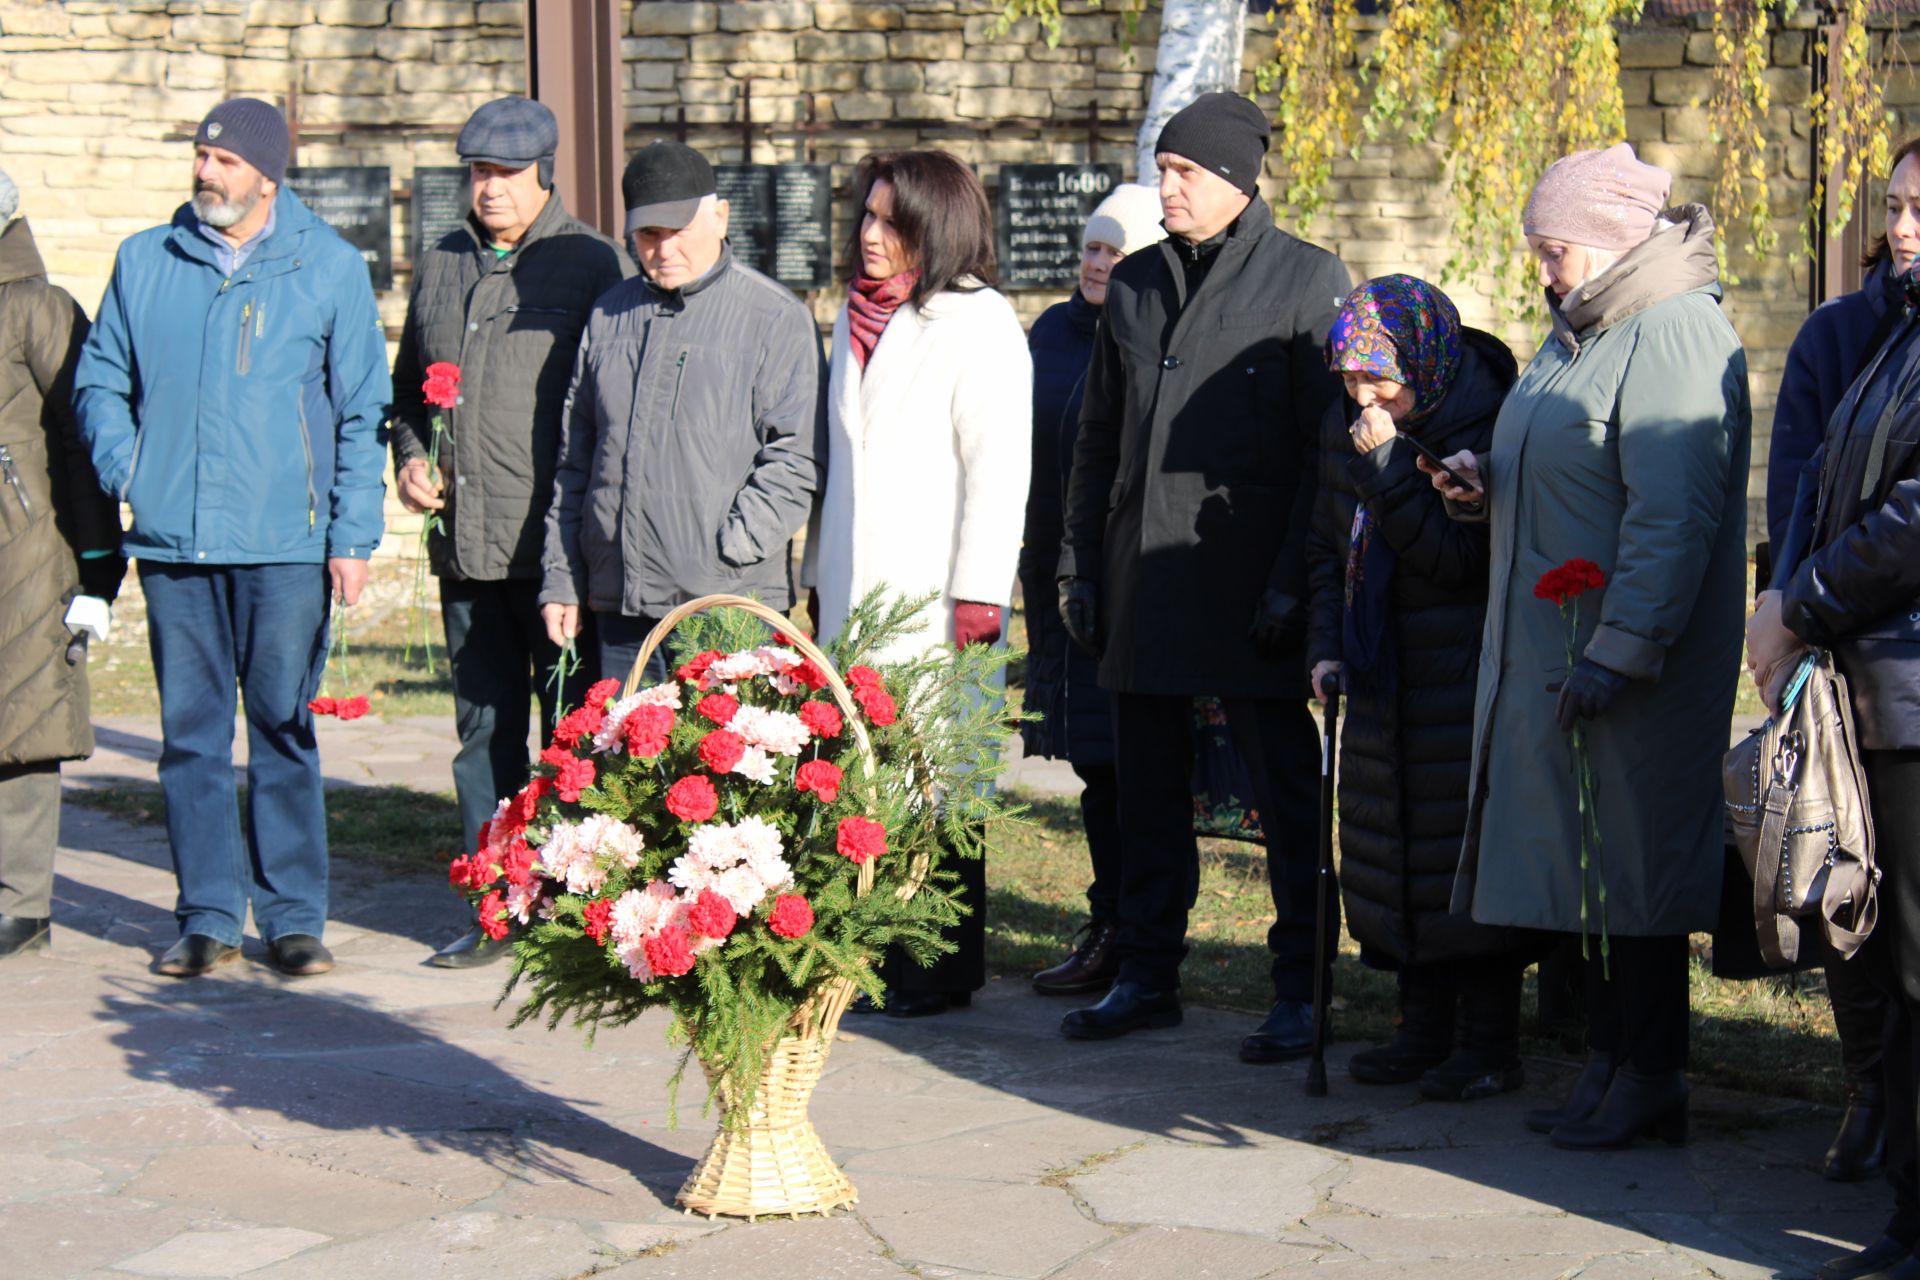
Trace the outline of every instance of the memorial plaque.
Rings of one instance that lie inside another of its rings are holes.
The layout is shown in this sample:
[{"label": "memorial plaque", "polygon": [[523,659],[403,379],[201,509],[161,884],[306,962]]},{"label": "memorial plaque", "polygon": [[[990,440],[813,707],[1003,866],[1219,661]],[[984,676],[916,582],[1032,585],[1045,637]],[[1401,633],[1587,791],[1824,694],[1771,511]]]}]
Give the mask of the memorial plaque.
[{"label": "memorial plaque", "polygon": [[391,170],[385,166],[305,166],[287,169],[287,183],[311,210],[360,252],[367,264],[375,291],[391,289],[393,276]]},{"label": "memorial plaque", "polygon": [[828,287],[832,282],[831,198],[830,166],[801,164],[753,165],[714,165],[717,194],[730,203],[729,236],[736,259],[800,292]]},{"label": "memorial plaque", "polygon": [[1000,166],[998,195],[995,204],[996,249],[1002,286],[1009,289],[1071,289],[1077,284],[1082,245],[1080,241],[1087,219],[1105,196],[1123,180],[1119,164],[1052,165],[1048,164],[1009,164]]},{"label": "memorial plaque", "polygon": [[415,169],[412,187],[411,223],[409,236],[410,258],[417,265],[425,253],[445,236],[461,227],[471,207],[470,170],[468,166],[422,166]]}]

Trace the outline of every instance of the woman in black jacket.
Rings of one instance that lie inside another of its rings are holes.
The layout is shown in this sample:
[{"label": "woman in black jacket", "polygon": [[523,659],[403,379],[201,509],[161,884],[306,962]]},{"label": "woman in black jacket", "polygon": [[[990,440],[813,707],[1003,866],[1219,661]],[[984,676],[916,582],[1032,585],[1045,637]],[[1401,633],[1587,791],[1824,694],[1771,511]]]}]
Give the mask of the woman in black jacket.
[{"label": "woman in black jacket", "polygon": [[1354,1055],[1348,1069],[1359,1083],[1419,1083],[1428,1097],[1464,1101],[1515,1089],[1524,1079],[1518,1055],[1519,984],[1524,966],[1513,931],[1478,925],[1449,909],[1467,807],[1476,676],[1488,590],[1488,536],[1485,527],[1452,522],[1417,462],[1410,436],[1440,456],[1487,449],[1500,405],[1516,377],[1516,361],[1497,337],[1462,327],[1453,304],[1438,289],[1412,277],[1394,274],[1361,285],[1342,305],[1327,342],[1327,359],[1362,412],[1350,426],[1327,432],[1314,522],[1312,614],[1309,645],[1314,687],[1324,701],[1328,677],[1337,675],[1349,699],[1339,780],[1341,879],[1349,931],[1361,942],[1363,962],[1398,971],[1402,1019],[1390,1043]]},{"label": "woman in black jacket", "polygon": [[[1920,751],[1920,397],[1920,287],[1911,266],[1903,275],[1906,318],[1834,411],[1821,448],[1805,471],[1773,589],[1762,593],[1747,628],[1749,667],[1771,706],[1805,646],[1830,649],[1849,686],[1866,776],[1881,884],[1878,925],[1855,959],[1890,1000],[1884,1043],[1888,1175],[1895,1192],[1895,1210],[1882,1237],[1860,1254],[1833,1260],[1819,1273],[1823,1280],[1868,1276],[1920,1280],[1920,1169],[1916,1169],[1916,1098],[1920,1096]],[[1888,233],[1920,242],[1920,209],[1908,209]]]},{"label": "woman in black jacket", "polygon": [[1080,804],[1092,865],[1088,923],[1067,959],[1033,976],[1034,990],[1049,996],[1104,992],[1117,974],[1116,923],[1120,868],[1118,801],[1110,698],[1097,684],[1097,659],[1069,639],[1056,607],[1055,583],[1064,528],[1063,505],[1095,335],[1111,270],[1121,259],[1164,238],[1158,192],[1141,184],[1121,184],[1097,206],[1085,227],[1078,288],[1070,298],[1048,309],[1033,325],[1028,340],[1034,366],[1032,467],[1019,570],[1026,612],[1028,654],[1023,708],[1041,718],[1022,723],[1023,748],[1027,755],[1068,760],[1083,785]]}]

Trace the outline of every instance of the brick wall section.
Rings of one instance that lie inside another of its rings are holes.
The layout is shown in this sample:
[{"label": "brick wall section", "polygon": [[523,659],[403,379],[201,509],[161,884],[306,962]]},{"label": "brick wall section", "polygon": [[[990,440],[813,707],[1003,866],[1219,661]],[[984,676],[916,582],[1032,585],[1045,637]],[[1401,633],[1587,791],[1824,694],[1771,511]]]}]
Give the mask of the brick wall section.
[{"label": "brick wall section", "polygon": [[[187,185],[185,132],[214,102],[242,92],[280,100],[297,88],[303,164],[388,164],[403,189],[416,164],[451,164],[451,138],[472,108],[501,93],[524,91],[521,4],[500,0],[0,0],[0,162],[17,181],[55,278],[93,309],[122,237],[171,216]],[[1087,111],[1101,111],[1100,158],[1131,166],[1134,122],[1150,88],[1156,24],[1148,14],[1127,52],[1116,15],[1069,16],[1057,47],[1047,48],[1031,21],[993,39],[995,0],[628,0],[622,14],[629,146],[674,133],[683,111],[689,140],[718,161],[804,159],[809,95],[819,126],[813,148],[841,182],[860,155],[886,146],[939,145],[978,165],[991,188],[1000,163],[1087,160]],[[1335,202],[1308,234],[1339,253],[1360,277],[1402,270],[1437,279],[1451,249],[1438,149],[1371,145],[1337,164]],[[1700,24],[1673,23],[1625,32],[1621,46],[1629,140],[1676,174],[1676,199],[1705,199],[1718,158],[1700,102],[1711,92],[1711,38]],[[1772,403],[1786,349],[1806,310],[1808,264],[1792,261],[1808,170],[1805,113],[1780,106],[1771,115],[1769,154],[1782,247],[1769,263],[1735,262],[1742,279],[1726,305],[1748,346],[1757,415],[1755,518]],[[1798,26],[1775,36],[1772,77],[1777,101],[1798,102],[1807,87],[1808,30]],[[1525,358],[1539,337],[1535,324],[1507,322],[1484,292],[1465,281],[1448,286],[1469,322],[1497,329]],[[1920,78],[1901,72],[1887,95],[1904,129],[1920,123]],[[742,155],[738,94],[749,87],[756,126],[751,157]],[[1248,67],[1261,60],[1269,37],[1257,20],[1249,34]],[[407,278],[381,300],[390,324],[399,321]],[[396,202],[395,255],[405,256],[408,208]],[[1058,296],[1016,294],[1023,315],[1035,315]],[[830,292],[814,298],[817,315],[828,321],[839,301]]]}]

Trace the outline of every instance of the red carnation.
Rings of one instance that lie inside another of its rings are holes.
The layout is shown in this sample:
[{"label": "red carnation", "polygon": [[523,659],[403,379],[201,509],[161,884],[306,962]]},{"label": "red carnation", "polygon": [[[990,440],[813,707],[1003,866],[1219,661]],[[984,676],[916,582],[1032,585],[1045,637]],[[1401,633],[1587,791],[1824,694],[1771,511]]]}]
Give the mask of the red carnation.
[{"label": "red carnation", "polygon": [[702,889],[693,906],[689,909],[687,919],[692,931],[708,938],[725,939],[733,929],[737,915],[730,901],[724,896],[710,888]]},{"label": "red carnation", "polygon": [[593,761],[570,756],[560,765],[553,782],[555,793],[561,801],[571,803],[578,802],[581,792],[595,781],[596,767]]},{"label": "red carnation", "polygon": [[551,745],[542,749],[538,757],[538,762],[557,768],[567,761],[574,758],[573,753],[565,747],[555,745]]},{"label": "red carnation", "polygon": [[436,362],[427,366],[423,386],[423,397],[428,403],[441,408],[452,408],[458,403],[461,372],[457,365],[449,362]]},{"label": "red carnation", "polygon": [[315,716],[333,716],[336,712],[337,700],[331,697],[322,696],[312,699],[308,704],[309,709]]},{"label": "red carnation", "polygon": [[707,734],[700,742],[698,752],[702,761],[716,773],[727,773],[739,762],[745,752],[745,740],[739,735],[724,729],[717,729]]},{"label": "red carnation", "polygon": [[846,672],[847,683],[856,690],[868,687],[880,687],[882,682],[879,673],[871,667],[863,665],[855,665]]},{"label": "red carnation", "polygon": [[587,692],[584,702],[585,706],[597,710],[604,711],[605,704],[610,700],[618,697],[623,686],[623,682],[616,679],[603,679],[592,684]]},{"label": "red carnation", "polygon": [[681,681],[692,683],[703,691],[707,686],[705,673],[710,666],[722,657],[721,653],[709,650],[701,653],[691,660],[677,669],[676,674]]},{"label": "red carnation", "polygon": [[588,704],[566,714],[555,727],[553,738],[555,745],[571,748],[577,747],[581,740],[597,733],[604,724],[605,715],[604,708]]},{"label": "red carnation", "polygon": [[769,917],[769,928],[778,935],[787,938],[799,938],[809,932],[814,923],[814,913],[805,897],[793,894],[784,894],[777,897]]},{"label": "red carnation", "polygon": [[550,788],[550,780],[544,776],[536,776],[530,780],[526,787],[516,796],[513,804],[509,806],[509,817],[517,820],[518,827],[522,829],[536,817],[540,800]]},{"label": "red carnation", "polygon": [[449,864],[449,882],[454,889],[464,891],[484,888],[493,880],[490,865],[477,853],[452,859]]},{"label": "red carnation", "polygon": [[695,708],[699,713],[720,726],[726,726],[740,708],[737,699],[723,693],[711,693],[702,698]]},{"label": "red carnation", "polygon": [[797,770],[795,779],[796,787],[801,792],[814,791],[823,803],[832,804],[837,798],[844,773],[838,766],[823,760],[813,760],[801,764]]},{"label": "red carnation", "polygon": [[887,852],[885,828],[882,824],[860,816],[849,816],[841,819],[837,827],[836,850],[857,865],[866,863]]},{"label": "red carnation", "polygon": [[650,758],[658,755],[666,749],[675,720],[672,708],[656,704],[644,704],[633,709],[623,723],[622,732],[628,753],[638,758]]},{"label": "red carnation", "polygon": [[515,845],[509,850],[501,862],[502,871],[508,884],[515,886],[524,886],[533,880],[532,869],[539,856],[522,841],[516,841]]},{"label": "red carnation", "polygon": [[854,697],[871,723],[883,727],[894,723],[897,713],[895,700],[876,683],[855,688]]},{"label": "red carnation", "polygon": [[366,715],[370,710],[370,702],[366,696],[357,695],[339,699],[335,703],[334,713],[341,721],[350,721]]},{"label": "red carnation", "polygon": [[842,732],[843,722],[839,710],[829,702],[809,701],[800,707],[797,718],[818,738],[827,739],[836,737]]},{"label": "red carnation", "polygon": [[670,924],[657,935],[645,940],[644,949],[648,964],[656,976],[673,977],[685,974],[692,968],[695,959],[690,947],[690,937],[685,928]]},{"label": "red carnation", "polygon": [[510,930],[505,918],[506,911],[504,896],[496,891],[487,894],[482,900],[478,909],[478,923],[489,939],[498,940],[505,938]]},{"label": "red carnation", "polygon": [[718,798],[712,783],[704,776],[690,775],[680,779],[669,788],[664,799],[665,806],[677,819],[689,822],[702,822],[712,817],[717,810]]},{"label": "red carnation", "polygon": [[485,819],[479,829],[476,846],[476,852],[485,852],[489,846],[494,822],[493,818]]},{"label": "red carnation", "polygon": [[612,902],[605,900],[596,900],[586,904],[583,912],[587,937],[597,944],[603,944],[609,934],[613,907]]},{"label": "red carnation", "polygon": [[1574,558],[1543,573],[1536,583],[1533,592],[1536,598],[1551,600],[1561,606],[1591,590],[1604,586],[1606,581],[1605,573],[1593,562],[1580,558]]},{"label": "red carnation", "polygon": [[824,670],[816,663],[809,659],[803,659],[800,664],[790,670],[789,675],[796,681],[810,690],[815,691],[825,688],[828,682]]}]

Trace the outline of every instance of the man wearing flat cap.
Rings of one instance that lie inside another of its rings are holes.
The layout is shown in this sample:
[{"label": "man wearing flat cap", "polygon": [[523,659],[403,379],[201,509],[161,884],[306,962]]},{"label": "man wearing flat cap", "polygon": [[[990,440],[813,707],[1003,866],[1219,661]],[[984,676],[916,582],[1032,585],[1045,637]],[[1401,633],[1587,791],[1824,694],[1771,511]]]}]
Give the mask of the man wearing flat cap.
[{"label": "man wearing flat cap", "polygon": [[[480,106],[461,131],[455,149],[470,171],[471,207],[463,225],[426,250],[416,270],[395,365],[393,441],[397,494],[410,511],[434,513],[440,523],[428,542],[430,561],[438,577],[460,744],[452,766],[466,849],[473,850],[499,799],[525,784],[530,713],[537,699],[543,725],[552,723],[554,692],[546,678],[562,653],[547,637],[537,604],[542,543],[567,387],[579,339],[595,299],[632,272],[618,244],[569,214],[552,182],[559,127],[549,107],[522,97],[506,97]],[[498,959],[511,951],[474,928],[431,958],[438,967],[463,967]],[[422,394],[426,368],[442,361],[459,367],[458,403],[448,410],[430,407]],[[578,703],[591,673],[582,666],[558,692],[563,704]],[[434,452],[432,419],[438,415],[445,429]]]},{"label": "man wearing flat cap", "polygon": [[[285,119],[266,101],[237,97],[210,110],[194,136],[192,197],[167,224],[124,241],[75,375],[75,409],[102,487],[133,510],[124,549],[139,565],[161,707],[163,749],[159,770],[178,885],[179,940],[157,963],[161,974],[191,978],[237,958],[249,907],[275,965],[292,976],[326,972],[334,961],[321,939],[327,912],[328,859],[321,775],[311,710],[328,650],[329,601],[356,602],[382,531],[384,424],[391,395],[383,333],[365,261],[283,185],[290,144]],[[248,732],[248,829],[243,839],[231,761],[237,686]]]},{"label": "man wearing flat cap", "polygon": [[1352,277],[1335,256],[1278,230],[1257,187],[1269,136],[1269,124],[1254,103],[1235,94],[1211,92],[1172,117],[1158,139],[1159,192],[1168,239],[1115,265],[1091,362],[1068,488],[1058,587],[1062,619],[1077,642],[1100,657],[1099,684],[1113,691],[1121,855],[1117,927],[1118,979],[1100,1004],[1068,1014],[1061,1029],[1071,1038],[1100,1039],[1181,1021],[1178,972],[1199,875],[1190,792],[1195,694],[1221,696],[1260,811],[1276,918],[1268,936],[1275,1001],[1268,1019],[1241,1046],[1243,1060],[1265,1063],[1304,1055],[1311,1046],[1315,919],[1318,740],[1309,711],[1305,653],[1306,539],[1322,423],[1343,404],[1341,382],[1327,369],[1321,347]]},{"label": "man wearing flat cap", "polygon": [[[597,303],[582,341],[569,398],[546,538],[541,605],[555,644],[575,635],[589,616],[596,630],[600,675],[624,678],[654,622],[680,603],[712,592],[748,595],[784,612],[794,604],[790,541],[808,516],[818,481],[825,421],[822,347],[816,325],[804,304],[780,284],[735,261],[726,239],[728,205],[717,196],[712,168],[699,151],[663,141],[636,152],[623,175],[627,236],[642,270]],[[665,657],[654,654],[648,679],[666,679]]]}]

